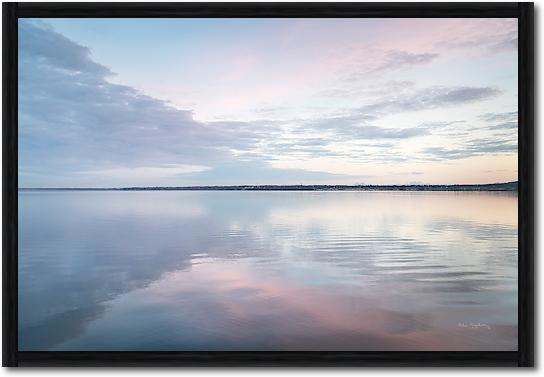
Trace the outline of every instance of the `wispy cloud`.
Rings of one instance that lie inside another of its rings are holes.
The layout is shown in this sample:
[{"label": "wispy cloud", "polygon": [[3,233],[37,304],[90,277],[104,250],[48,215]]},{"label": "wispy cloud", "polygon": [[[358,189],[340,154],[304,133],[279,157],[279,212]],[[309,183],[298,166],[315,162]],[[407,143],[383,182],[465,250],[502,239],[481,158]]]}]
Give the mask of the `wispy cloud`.
[{"label": "wispy cloud", "polygon": [[447,87],[440,86],[436,87],[429,87],[420,89],[398,96],[392,95],[391,98],[385,98],[375,103],[364,106],[359,110],[365,113],[373,113],[380,112],[395,113],[411,111],[417,111],[466,104],[489,99],[501,93],[499,89],[491,87]]},{"label": "wispy cloud", "polygon": [[478,117],[483,120],[488,122],[505,121],[516,121],[518,116],[518,115],[517,111],[513,111],[509,112],[489,113],[487,113],[483,114]]},{"label": "wispy cloud", "polygon": [[424,153],[434,158],[441,160],[453,160],[462,159],[475,156],[479,156],[485,154],[498,154],[505,153],[509,154],[517,152],[517,145],[518,144],[503,140],[475,140],[457,148],[435,147],[425,148]]},{"label": "wispy cloud", "polygon": [[486,113],[479,116],[480,119],[484,121],[488,124],[487,129],[492,130],[514,130],[518,128],[518,114],[515,110],[510,112]]},{"label": "wispy cloud", "polygon": [[450,29],[449,40],[440,41],[442,45],[447,48],[474,49],[478,49],[487,53],[510,51],[508,52],[515,52],[517,48],[518,40],[517,19],[502,20],[498,19],[490,19],[480,24],[468,25],[456,25]]},{"label": "wispy cloud", "polygon": [[382,52],[377,50],[370,60],[369,55],[365,54],[361,57],[356,59],[355,70],[348,75],[344,80],[351,81],[367,80],[377,75],[389,72],[400,71],[428,64],[440,56],[438,53],[424,52],[415,52],[396,49]]},{"label": "wispy cloud", "polygon": [[402,69],[407,67],[429,63],[437,58],[440,55],[436,53],[416,53],[407,51],[397,50],[392,50],[385,54],[383,61],[372,72],[377,72],[385,70],[398,69]]}]

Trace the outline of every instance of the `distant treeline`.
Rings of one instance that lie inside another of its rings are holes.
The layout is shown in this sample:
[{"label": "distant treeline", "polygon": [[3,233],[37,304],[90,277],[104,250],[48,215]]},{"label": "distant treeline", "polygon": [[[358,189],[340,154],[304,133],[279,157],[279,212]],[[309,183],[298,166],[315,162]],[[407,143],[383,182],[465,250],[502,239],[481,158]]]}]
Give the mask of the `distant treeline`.
[{"label": "distant treeline", "polygon": [[19,190],[47,190],[114,191],[518,191],[518,181],[513,182],[486,184],[454,185],[242,185],[220,186],[194,186],[162,187],[158,186],[152,187],[133,187],[111,188],[23,188]]}]

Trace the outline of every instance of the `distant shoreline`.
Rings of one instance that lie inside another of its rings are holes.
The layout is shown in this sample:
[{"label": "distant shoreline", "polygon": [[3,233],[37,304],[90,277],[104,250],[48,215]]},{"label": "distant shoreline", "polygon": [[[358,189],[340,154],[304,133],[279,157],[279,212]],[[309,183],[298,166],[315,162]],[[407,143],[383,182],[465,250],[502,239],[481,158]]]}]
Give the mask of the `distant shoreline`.
[{"label": "distant shoreline", "polygon": [[19,188],[19,191],[518,191],[518,181],[514,182],[485,184],[434,185],[241,185],[219,186],[190,186],[168,187],[131,187],[109,188]]}]

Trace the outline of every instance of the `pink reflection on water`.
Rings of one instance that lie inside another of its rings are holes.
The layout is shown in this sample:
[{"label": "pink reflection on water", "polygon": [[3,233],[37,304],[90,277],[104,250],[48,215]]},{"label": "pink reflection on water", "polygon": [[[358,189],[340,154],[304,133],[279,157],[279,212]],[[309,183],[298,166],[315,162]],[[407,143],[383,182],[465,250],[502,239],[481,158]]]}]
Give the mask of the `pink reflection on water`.
[{"label": "pink reflection on water", "polygon": [[[115,324],[115,317],[128,316],[146,306],[157,312],[176,312],[184,322],[188,322],[201,339],[213,339],[215,349],[222,339],[236,342],[234,349],[254,348],[261,349],[295,350],[466,350],[515,349],[516,327],[493,323],[489,324],[490,329],[461,327],[459,319],[467,316],[466,308],[456,310],[450,307],[436,308],[431,311],[417,310],[422,304],[417,303],[402,310],[391,308],[389,302],[394,299],[394,282],[390,285],[380,285],[378,293],[375,287],[347,287],[326,285],[304,285],[281,277],[262,274],[249,263],[215,261],[210,259],[195,265],[189,270],[171,273],[147,288],[132,292],[110,303],[111,324],[106,315],[94,323],[90,332],[98,334]],[[155,325],[152,316],[144,325],[152,331]],[[184,337],[185,329],[176,336]]]}]

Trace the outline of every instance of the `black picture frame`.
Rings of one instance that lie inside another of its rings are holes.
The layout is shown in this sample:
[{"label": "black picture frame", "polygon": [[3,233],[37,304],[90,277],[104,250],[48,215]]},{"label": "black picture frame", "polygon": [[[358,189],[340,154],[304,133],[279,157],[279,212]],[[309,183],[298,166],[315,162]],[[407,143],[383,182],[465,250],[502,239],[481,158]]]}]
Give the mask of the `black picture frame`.
[{"label": "black picture frame", "polygon": [[[534,367],[534,118],[534,68],[533,3],[512,3],[3,3],[3,49],[2,53],[3,79],[3,203],[3,340],[2,365],[7,367],[24,366],[513,366]],[[519,174],[518,209],[519,222],[518,291],[518,351],[511,352],[269,352],[18,352],[18,239],[17,173],[18,169],[18,111],[17,106],[18,70],[18,17],[131,17],[135,18],[154,17],[317,17],[419,17],[423,18],[442,17],[505,17],[518,18],[519,31],[518,54],[518,116],[519,125],[518,170]]]}]

